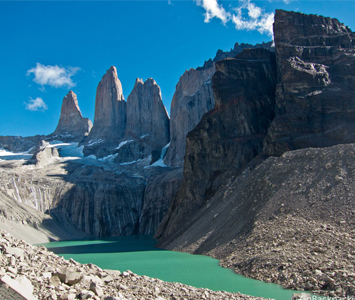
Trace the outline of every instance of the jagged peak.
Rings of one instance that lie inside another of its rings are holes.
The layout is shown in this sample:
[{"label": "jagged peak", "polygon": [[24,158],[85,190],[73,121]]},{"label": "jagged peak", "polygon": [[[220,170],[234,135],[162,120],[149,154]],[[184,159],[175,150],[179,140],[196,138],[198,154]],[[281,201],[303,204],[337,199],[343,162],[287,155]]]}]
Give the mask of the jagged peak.
[{"label": "jagged peak", "polygon": [[63,99],[62,107],[61,111],[61,115],[64,115],[68,113],[68,108],[71,113],[72,113],[76,111],[78,112],[80,116],[82,116],[78,103],[77,96],[71,89]]}]

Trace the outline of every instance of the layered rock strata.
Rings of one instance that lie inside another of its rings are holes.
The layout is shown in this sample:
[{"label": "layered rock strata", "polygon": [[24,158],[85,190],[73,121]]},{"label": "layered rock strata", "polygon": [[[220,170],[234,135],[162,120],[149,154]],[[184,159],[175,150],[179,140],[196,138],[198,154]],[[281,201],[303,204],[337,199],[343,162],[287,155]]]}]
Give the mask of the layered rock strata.
[{"label": "layered rock strata", "polygon": [[57,126],[55,130],[52,135],[52,137],[61,140],[67,140],[80,141],[89,134],[92,127],[92,122],[87,118],[83,118],[78,104],[77,95],[73,91],[69,91],[67,95],[64,97],[61,109],[61,113],[59,121]]},{"label": "layered rock strata", "polygon": [[226,170],[232,167],[238,169],[244,166],[262,152],[263,142],[270,124],[274,116],[273,110],[274,106],[276,75],[275,54],[263,49],[250,49],[238,54],[235,59],[227,59],[216,63],[216,71],[213,77],[213,85],[216,102],[215,108],[206,114],[196,128],[187,135],[183,182],[166,217],[160,226],[158,234],[162,233],[165,241],[175,239],[179,231],[183,230],[181,225],[188,221],[200,207],[204,205],[215,191],[218,186],[217,177]]},{"label": "layered rock strata", "polygon": [[[94,125],[85,142],[84,155],[96,154],[99,158],[108,153],[104,149],[117,144],[123,136],[126,128],[127,104],[124,99],[122,87],[120,80],[118,79],[116,67],[112,66],[102,78],[98,85],[96,93]],[[98,148],[102,148],[98,151],[94,151]]]},{"label": "layered rock strata", "polygon": [[342,143],[355,142],[355,110],[353,105],[355,88],[355,34],[347,27],[337,20],[320,16],[277,10],[275,15],[274,32],[278,70],[278,83],[276,89],[276,116],[269,130],[268,137],[265,141],[265,151],[270,155],[279,155],[286,151],[291,150],[310,147],[324,147]]},{"label": "layered rock strata", "polygon": [[236,43],[233,49],[227,53],[219,49],[214,59],[205,62],[204,66],[194,69],[187,70],[180,78],[176,86],[176,90],[173,97],[171,105],[171,112],[170,135],[171,142],[164,162],[170,166],[183,166],[184,157],[186,145],[186,136],[199,122],[204,114],[213,108],[215,104],[215,99],[213,95],[212,84],[212,76],[215,71],[215,62],[229,57],[233,57],[245,49],[254,48],[263,48],[273,50],[272,43],[268,43],[258,44],[254,46],[250,44],[240,44]]}]

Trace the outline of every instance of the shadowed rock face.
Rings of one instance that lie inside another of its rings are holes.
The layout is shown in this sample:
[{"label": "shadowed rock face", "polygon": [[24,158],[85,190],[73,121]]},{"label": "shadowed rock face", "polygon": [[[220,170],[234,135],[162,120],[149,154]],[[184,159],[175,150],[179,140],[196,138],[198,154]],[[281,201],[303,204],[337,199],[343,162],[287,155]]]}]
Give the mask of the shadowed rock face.
[{"label": "shadowed rock face", "polygon": [[106,148],[110,148],[110,145],[117,144],[124,134],[126,125],[126,116],[127,112],[126,103],[124,99],[121,82],[118,78],[116,68],[112,66],[102,78],[98,85],[96,93],[94,125],[85,142],[84,155],[96,154],[100,157],[105,154],[101,155],[95,152],[95,151],[100,143],[103,149],[102,144],[107,144]]},{"label": "shadowed rock face", "polygon": [[80,140],[88,135],[92,127],[92,122],[87,118],[83,118],[78,104],[77,95],[73,91],[69,91],[67,95],[64,97],[62,105],[60,118],[56,130],[52,133],[53,138],[64,139]]},{"label": "shadowed rock face", "polygon": [[275,55],[267,50],[263,49],[250,49],[241,53],[234,58],[216,62],[216,71],[212,79],[216,104],[214,109],[204,115],[200,123],[187,135],[183,182],[164,221],[162,222],[158,231],[158,235],[163,233],[163,239],[173,239],[181,227],[213,194],[218,184],[216,184],[218,176],[231,167],[238,169],[247,164],[261,152],[264,139],[268,128],[274,116],[276,72]]},{"label": "shadowed rock face", "polygon": [[156,176],[152,176],[148,181],[144,193],[144,201],[142,211],[139,222],[139,234],[155,234],[159,224],[162,220],[168,209],[174,197],[182,182],[182,168],[177,168],[179,169],[169,170],[163,174],[159,174]]},{"label": "shadowed rock face", "polygon": [[215,103],[215,99],[213,95],[212,84],[212,77],[215,71],[215,62],[229,57],[233,57],[245,49],[254,48],[258,48],[273,49],[272,42],[254,45],[248,44],[235,44],[234,48],[226,52],[218,50],[214,59],[206,61],[203,67],[188,70],[181,76],[177,85],[175,93],[172,100],[171,106],[170,133],[171,143],[166,156],[164,163],[171,166],[183,166],[184,157],[186,145],[186,136],[200,121],[203,115],[214,107]]},{"label": "shadowed rock face", "polygon": [[276,10],[274,32],[278,73],[278,83],[276,89],[276,116],[270,128],[264,147],[266,152],[270,155],[279,155],[288,150],[311,147],[324,147],[342,143],[355,142],[355,107],[354,103],[355,81],[355,34],[348,28],[337,20],[320,16]]}]

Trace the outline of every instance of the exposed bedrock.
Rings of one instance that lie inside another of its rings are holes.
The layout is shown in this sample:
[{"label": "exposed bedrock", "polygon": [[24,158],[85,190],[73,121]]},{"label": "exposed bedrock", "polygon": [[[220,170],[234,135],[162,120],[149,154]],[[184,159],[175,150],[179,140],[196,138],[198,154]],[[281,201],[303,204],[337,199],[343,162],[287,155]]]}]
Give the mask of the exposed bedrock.
[{"label": "exposed bedrock", "polygon": [[92,127],[92,122],[87,118],[83,118],[78,104],[77,95],[73,91],[69,91],[67,95],[63,99],[60,118],[57,126],[55,130],[51,136],[53,139],[57,139],[63,141],[68,141],[66,140],[75,141],[80,141],[89,134]]},{"label": "exposed bedrock", "polygon": [[144,193],[144,201],[139,224],[139,234],[155,234],[159,224],[168,210],[171,203],[182,182],[182,168],[177,168],[172,170],[169,168],[164,173],[156,176],[152,176],[148,181]]},{"label": "exposed bedrock", "polygon": [[151,156],[153,151],[160,151],[163,147],[169,143],[169,117],[162,101],[160,88],[152,78],[148,78],[145,82],[137,77],[135,85],[131,93],[127,99],[127,124],[124,137],[118,146],[114,149],[115,163],[122,163],[135,161]]},{"label": "exposed bedrock", "polygon": [[274,32],[278,73],[278,83],[276,89],[276,116],[270,128],[264,147],[266,152],[270,155],[280,155],[285,151],[309,147],[324,147],[342,143],[355,142],[355,108],[354,104],[355,82],[355,34],[348,28],[337,20],[320,16],[277,10],[275,15]]},{"label": "exposed bedrock", "polygon": [[125,131],[126,125],[127,109],[123,94],[122,86],[117,74],[117,69],[112,65],[110,68],[102,78],[98,85],[96,93],[94,125],[85,141],[84,156],[94,154],[99,157],[103,157],[109,153],[109,149],[118,144],[119,140],[123,137]]},{"label": "exposed bedrock", "polygon": [[144,83],[142,79],[137,78],[133,89],[127,100],[127,125],[125,135],[125,139],[134,138],[138,138],[147,135],[151,141],[152,147],[164,147],[169,141],[169,118],[165,107],[162,101],[161,92],[160,88],[153,78],[148,78]]},{"label": "exposed bedrock", "polygon": [[215,70],[214,64],[212,62],[210,67],[198,70],[192,69],[188,70],[181,76],[177,85],[176,86],[176,90],[171,103],[170,144],[165,160],[164,159],[165,164],[172,166],[182,166],[185,150],[187,133],[195,127],[205,113],[214,107],[215,101],[213,97],[212,85],[211,78]]},{"label": "exposed bedrock", "polygon": [[180,78],[173,97],[171,105],[170,132],[170,144],[164,163],[170,166],[183,166],[183,162],[186,148],[186,136],[200,121],[203,115],[214,107],[215,103],[215,99],[213,95],[212,84],[212,77],[215,71],[215,63],[220,60],[230,57],[234,57],[245,49],[254,48],[263,48],[273,50],[272,42],[254,45],[248,44],[235,44],[234,48],[226,52],[218,50],[214,59],[207,60],[203,67],[187,70]]},{"label": "exposed bedrock", "polygon": [[216,104],[214,109],[204,115],[200,123],[188,134],[184,164],[184,175],[182,185],[175,197],[167,215],[162,222],[156,236],[162,235],[162,241],[174,239],[177,233],[182,230],[183,225],[214,193],[218,185],[217,177],[229,168],[240,168],[247,164],[261,152],[263,143],[268,127],[274,116],[274,104],[276,75],[275,54],[264,49],[250,49],[238,54],[235,59],[227,59],[216,63],[216,71],[212,79]]},{"label": "exposed bedrock", "polygon": [[[9,199],[21,205],[36,209],[40,213],[50,214],[58,224],[72,233],[74,227],[91,236],[106,236],[129,235],[142,233],[147,234],[155,234],[156,229],[172,200],[181,182],[182,170],[178,169],[155,167],[144,168],[133,164],[122,166],[98,162],[94,163],[89,160],[83,159],[76,161],[60,158],[56,148],[46,147],[38,150],[28,162],[14,161],[0,162],[0,194]],[[0,211],[0,214],[12,215],[11,211],[7,209]]]}]

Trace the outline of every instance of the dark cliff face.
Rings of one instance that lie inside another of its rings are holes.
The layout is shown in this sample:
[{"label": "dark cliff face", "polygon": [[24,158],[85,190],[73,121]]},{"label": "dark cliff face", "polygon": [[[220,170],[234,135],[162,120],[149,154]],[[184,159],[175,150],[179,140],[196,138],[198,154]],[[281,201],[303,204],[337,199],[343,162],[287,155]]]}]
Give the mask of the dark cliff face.
[{"label": "dark cliff face", "polygon": [[310,147],[322,147],[355,141],[355,108],[354,103],[355,81],[355,34],[348,28],[337,20],[320,16],[277,10],[275,15],[274,32],[278,73],[278,83],[276,89],[276,115],[264,144],[265,152],[270,155],[281,155],[284,151]]},{"label": "dark cliff face", "polygon": [[274,116],[276,73],[275,54],[263,49],[251,49],[243,52],[232,59],[227,59],[216,63],[216,71],[213,77],[213,87],[216,104],[214,109],[204,115],[200,123],[187,135],[183,183],[174,199],[168,215],[161,224],[158,235],[163,234],[165,240],[170,238],[170,234],[191,217],[213,194],[216,188],[215,184],[222,173],[232,167],[238,169],[247,164],[261,152],[264,139],[268,128]]},{"label": "dark cliff face", "polygon": [[[305,204],[303,216],[311,220],[313,215],[308,212],[318,212],[328,211],[327,203],[318,199],[322,192],[323,176],[328,178],[325,172],[333,165],[324,161],[332,159],[330,154],[325,160],[322,153],[345,152],[343,145],[328,150],[314,149],[283,153],[290,150],[312,147],[326,147],[355,141],[354,105],[355,71],[355,35],[345,26],[335,19],[278,10],[275,16],[274,31],[276,51],[275,56],[264,50],[245,50],[234,59],[227,59],[216,63],[216,72],[212,79],[216,107],[204,115],[200,123],[187,135],[183,182],[157,232],[156,237],[160,238],[159,246],[171,249],[200,253],[213,250],[249,232],[265,207],[269,216],[282,206],[290,206],[289,213],[299,214],[297,190],[292,201],[286,197],[288,192],[279,194],[280,184],[294,167],[290,161],[282,162],[284,158],[295,156],[299,161],[293,165],[302,166],[293,179],[284,186],[302,188],[310,183],[315,186],[307,190],[315,197],[311,205]],[[321,173],[316,179],[307,181],[303,173],[310,163],[301,159],[302,155],[309,155],[315,151]],[[261,174],[266,165],[278,171],[269,175]],[[275,187],[274,195],[269,197],[271,188],[262,186],[262,180]],[[337,194],[328,194],[333,204],[338,201]],[[269,155],[282,156],[280,160],[270,158],[262,162]],[[272,175],[280,179],[279,184],[273,184]],[[273,203],[272,197],[277,197],[281,203]],[[342,180],[342,174],[331,179]],[[273,205],[275,211],[267,210]],[[346,192],[347,199],[352,196]],[[320,219],[325,217],[320,213]]]},{"label": "dark cliff face", "polygon": [[215,63],[220,60],[227,58],[233,57],[245,49],[258,48],[273,49],[272,42],[254,45],[248,44],[235,44],[234,48],[226,52],[218,50],[214,59],[211,59],[205,62],[203,67],[187,70],[180,78],[176,86],[176,90],[173,97],[171,105],[170,144],[164,163],[170,166],[183,166],[186,144],[186,136],[200,121],[203,115],[214,107],[215,103],[215,99],[213,95],[212,82],[212,77],[215,71]]},{"label": "dark cliff face", "polygon": [[60,118],[56,130],[52,133],[53,138],[68,140],[68,139],[72,140],[81,141],[84,137],[88,135],[92,127],[92,122],[87,118],[83,118],[78,104],[77,95],[73,91],[69,91],[67,95],[64,97],[62,105]]}]

